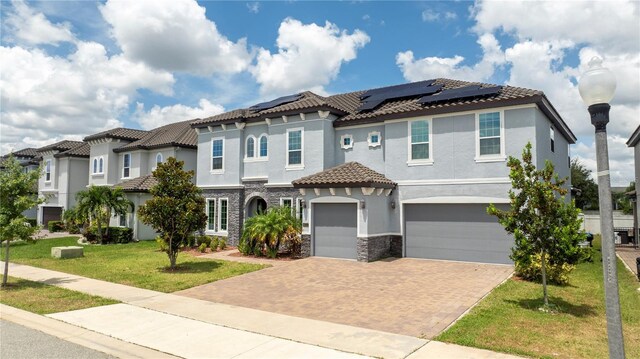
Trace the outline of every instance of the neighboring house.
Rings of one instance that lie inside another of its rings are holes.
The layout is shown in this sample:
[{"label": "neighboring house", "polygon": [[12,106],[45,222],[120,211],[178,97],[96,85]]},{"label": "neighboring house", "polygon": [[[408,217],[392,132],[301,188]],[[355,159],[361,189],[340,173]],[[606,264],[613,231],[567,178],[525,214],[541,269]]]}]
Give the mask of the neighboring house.
[{"label": "neighboring house", "polygon": [[185,162],[185,170],[196,170],[196,142],[197,136],[190,126],[190,121],[183,121],[164,126],[148,131],[120,128],[88,136],[83,139],[91,146],[91,163],[89,184],[98,185],[117,186],[122,187],[134,205],[133,211],[126,216],[112,218],[110,225],[128,227],[133,229],[135,239],[154,239],[157,234],[152,228],[142,223],[137,216],[137,208],[150,198],[149,189],[156,183],[151,174],[158,164],[163,162],[170,157],[174,157]]},{"label": "neighboring house", "polygon": [[[40,156],[37,152],[37,148],[25,148],[0,157],[0,170],[3,170],[4,168],[3,162],[11,155],[18,161],[23,168],[25,172],[34,171],[39,169]],[[37,206],[23,212],[22,214],[27,218],[37,218]],[[37,187],[33,190],[37,192]]]},{"label": "neighboring house", "polygon": [[38,213],[37,217],[38,223],[46,227],[50,220],[61,220],[63,210],[74,206],[76,202],[75,197],[78,192],[85,189],[88,183],[89,153],[89,145],[83,142],[64,140],[38,149],[37,153],[41,156],[41,164],[43,172],[38,185],[38,194],[47,200],[38,207]]},{"label": "neighboring house", "polygon": [[206,233],[227,236],[231,244],[238,244],[243,220],[274,205],[288,205],[303,221],[303,254],[370,261],[392,255],[397,256],[478,262],[508,263],[513,240],[486,210],[490,202],[506,208],[510,186],[507,156],[520,157],[526,142],[532,142],[535,163],[540,166],[551,160],[561,178],[570,176],[568,146],[577,139],[541,91],[442,79],[323,97],[309,91],[192,122],[198,134],[197,184],[206,197],[209,220]]},{"label": "neighboring house", "polygon": [[639,144],[640,140],[640,124],[633,133],[630,138],[627,142],[627,145],[634,148],[634,152],[635,174],[634,179],[636,186],[636,190],[629,192],[628,194],[632,201],[634,205],[633,209],[634,209],[633,215],[634,217],[634,233],[636,233],[636,245],[638,242],[638,237],[640,237],[639,229],[639,220],[640,206],[637,200],[637,190],[640,178],[640,148]]}]

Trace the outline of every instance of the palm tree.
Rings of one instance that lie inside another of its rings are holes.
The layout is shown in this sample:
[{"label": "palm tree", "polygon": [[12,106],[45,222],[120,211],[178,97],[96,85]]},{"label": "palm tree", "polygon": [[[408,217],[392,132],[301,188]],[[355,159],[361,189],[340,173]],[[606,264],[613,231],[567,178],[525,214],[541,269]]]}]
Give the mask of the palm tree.
[{"label": "palm tree", "polygon": [[245,221],[243,234],[241,239],[243,250],[248,254],[257,247],[259,250],[266,246],[268,256],[275,258],[281,244],[298,236],[301,230],[301,221],[291,213],[291,209],[288,207],[272,207],[264,213],[250,218]]},{"label": "palm tree", "polygon": [[104,211],[109,200],[109,192],[111,191],[110,187],[102,186],[97,186],[91,185],[87,190],[81,191],[76,194],[77,206],[77,211],[90,218],[95,219],[97,226],[99,243],[102,244],[102,222],[104,215]]},{"label": "palm tree", "polygon": [[[110,188],[110,191],[106,195],[106,201],[105,206],[107,213],[116,215],[125,216],[128,212],[130,208],[133,208],[133,202],[127,199],[126,195],[124,191],[121,187]],[[108,235],[109,228],[107,225],[107,237]]]}]

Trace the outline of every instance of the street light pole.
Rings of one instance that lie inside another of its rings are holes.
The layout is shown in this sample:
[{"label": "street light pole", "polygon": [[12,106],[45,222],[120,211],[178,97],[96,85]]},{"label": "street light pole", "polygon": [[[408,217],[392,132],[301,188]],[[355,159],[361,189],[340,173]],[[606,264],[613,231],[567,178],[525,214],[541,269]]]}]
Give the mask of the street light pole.
[{"label": "street light pole", "polygon": [[625,354],[621,318],[617,270],[617,261],[615,251],[609,165],[606,125],[609,121],[609,113],[610,107],[608,103],[613,97],[616,85],[614,76],[609,70],[601,66],[602,59],[594,58],[589,63],[589,70],[581,77],[579,85],[580,94],[587,105],[595,131],[595,137],[597,164],[597,173],[600,211],[600,221],[603,263],[605,298],[609,352],[610,359],[625,359]]}]

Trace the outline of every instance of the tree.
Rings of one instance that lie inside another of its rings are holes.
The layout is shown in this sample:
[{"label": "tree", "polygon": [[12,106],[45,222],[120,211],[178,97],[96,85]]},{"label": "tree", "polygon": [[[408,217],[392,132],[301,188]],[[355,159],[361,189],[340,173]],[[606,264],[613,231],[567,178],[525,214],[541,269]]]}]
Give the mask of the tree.
[{"label": "tree", "polygon": [[598,186],[591,177],[591,173],[578,158],[571,159],[571,185],[580,191],[580,194],[575,197],[576,207],[577,207],[583,210],[588,209],[595,210],[599,209]]},{"label": "tree", "polygon": [[266,249],[267,255],[272,258],[276,258],[280,245],[286,243],[295,245],[299,237],[302,227],[301,221],[293,214],[289,206],[273,207],[267,210],[266,213],[260,213],[250,218],[245,221],[243,233],[239,247],[243,254],[256,253],[261,253],[263,249]]},{"label": "tree", "polygon": [[158,183],[149,190],[154,197],[139,207],[138,214],[143,223],[151,226],[160,233],[159,237],[164,243],[170,262],[170,268],[175,269],[179,249],[183,246],[189,235],[205,228],[207,221],[207,216],[205,212],[205,201],[200,190],[191,180],[194,175],[194,171],[183,171],[184,162],[171,157],[166,162],[159,164],[153,172],[153,176],[157,179]]},{"label": "tree", "polygon": [[[110,189],[106,194],[106,199],[105,206],[107,213],[122,216],[126,216],[129,210],[129,209],[133,207],[133,203],[129,200],[127,198],[124,191],[121,187],[115,187]],[[108,235],[109,227],[107,227],[107,237]]]},{"label": "tree", "polygon": [[628,215],[633,214],[633,203],[629,197],[625,194],[635,190],[635,182],[631,182],[629,186],[625,188],[624,192],[613,192],[612,194],[614,202],[615,202],[614,207],[620,209],[623,213]]},{"label": "tree", "polygon": [[15,239],[30,240],[39,228],[30,226],[22,213],[26,210],[44,202],[44,199],[39,199],[37,191],[38,182],[42,170],[25,172],[19,162],[11,155],[3,161],[4,170],[0,171],[0,241],[5,241],[6,246],[5,253],[5,258],[4,275],[2,283],[2,287],[7,286],[10,242]]},{"label": "tree", "polygon": [[98,240],[101,245],[103,240],[102,233],[102,224],[104,220],[108,225],[108,218],[105,213],[111,190],[110,187],[104,186],[97,186],[91,185],[87,190],[81,191],[76,194],[77,206],[77,212],[82,215],[96,222],[98,234]]},{"label": "tree", "polygon": [[549,307],[547,291],[547,260],[561,265],[565,262],[577,262],[580,258],[580,251],[577,244],[584,239],[584,234],[580,228],[581,221],[578,217],[579,211],[573,203],[566,203],[564,196],[568,190],[563,187],[568,179],[561,179],[554,172],[554,168],[551,162],[545,161],[544,169],[539,169],[532,163],[531,144],[528,143],[522,153],[522,161],[510,156],[507,165],[510,169],[510,177],[513,188],[509,191],[510,209],[505,211],[497,209],[492,203],[488,209],[488,213],[497,216],[500,222],[505,228],[507,232],[513,234],[515,238],[515,246],[512,250],[511,257],[517,265],[523,256],[531,256],[539,253],[541,257],[541,264],[544,306]]}]

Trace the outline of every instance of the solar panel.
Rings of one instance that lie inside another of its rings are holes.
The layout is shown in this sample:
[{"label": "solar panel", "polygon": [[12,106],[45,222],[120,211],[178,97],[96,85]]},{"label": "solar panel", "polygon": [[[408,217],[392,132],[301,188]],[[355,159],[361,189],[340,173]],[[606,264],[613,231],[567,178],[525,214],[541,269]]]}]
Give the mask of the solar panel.
[{"label": "solar panel", "polygon": [[297,94],[291,95],[281,97],[270,101],[257,104],[248,108],[254,111],[259,111],[272,108],[280,105],[288,103],[293,102],[299,99],[304,95],[301,94]]},{"label": "solar panel", "polygon": [[445,90],[439,93],[422,97],[419,101],[420,104],[431,104],[448,100],[463,99],[493,95],[498,94],[502,87],[502,86],[483,88],[479,85],[472,85],[465,87]]},{"label": "solar panel", "polygon": [[375,109],[377,107],[387,100],[397,99],[432,94],[442,89],[442,85],[438,85],[432,86],[434,80],[428,80],[415,83],[394,86],[368,91],[361,96],[361,105],[358,110],[363,111]]}]

